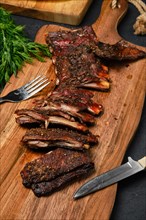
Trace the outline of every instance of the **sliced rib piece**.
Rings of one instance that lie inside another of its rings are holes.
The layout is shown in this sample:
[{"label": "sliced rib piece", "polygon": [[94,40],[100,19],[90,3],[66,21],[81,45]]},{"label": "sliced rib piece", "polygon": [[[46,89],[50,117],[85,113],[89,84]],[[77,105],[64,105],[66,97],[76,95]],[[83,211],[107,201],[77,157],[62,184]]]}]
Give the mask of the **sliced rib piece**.
[{"label": "sliced rib piece", "polygon": [[95,50],[96,55],[102,58],[116,60],[135,60],[146,57],[146,52],[143,51],[136,48],[137,47],[132,46],[127,42],[124,40],[122,40],[113,45],[103,43],[99,41],[96,45]]},{"label": "sliced rib piece", "polygon": [[88,164],[90,165],[87,165],[72,171],[56,178],[48,182],[44,182],[32,184],[32,186],[31,187],[35,195],[39,197],[44,196],[46,196],[52,193],[57,190],[58,190],[63,186],[67,184],[73,180],[77,180],[75,179],[82,177],[84,175],[88,174],[92,168],[92,164]]},{"label": "sliced rib piece", "polygon": [[[89,113],[91,113],[95,115],[99,115],[103,110],[103,106],[100,104],[93,102],[92,98],[93,96],[93,92],[86,90],[85,90],[66,87],[64,88],[57,89],[47,98],[49,99],[44,100],[40,103],[35,106],[35,109],[39,112],[45,112],[45,114],[49,115],[53,115],[53,112],[57,114],[57,112],[61,114],[62,112],[62,116],[69,119],[69,115],[73,117],[75,121],[77,117],[80,122],[94,123],[95,119]],[[88,111],[88,114],[87,112],[84,111]],[[70,120],[72,120],[71,117]]]},{"label": "sliced rib piece", "polygon": [[78,122],[74,121],[69,121],[69,120],[62,117],[55,116],[51,116],[45,115],[41,113],[39,113],[35,110],[23,109],[19,109],[21,110],[16,110],[15,113],[19,116],[16,118],[16,122],[19,124],[23,125],[28,124],[37,123],[44,126],[46,129],[49,125],[49,123],[52,124],[57,124],[62,125],[73,128],[79,130],[80,130],[84,132],[88,131],[88,130],[87,126]]},{"label": "sliced rib piece", "polygon": [[[51,192],[51,190],[46,190],[45,192],[41,186],[38,193],[37,191],[37,187],[40,187],[32,184],[44,183],[43,184],[46,182],[47,184],[51,183],[53,185],[54,183],[53,189],[53,191],[58,189],[59,186],[60,188],[60,184],[56,184],[56,181],[60,179],[57,178],[61,178],[61,186],[63,183],[63,185],[71,179],[73,179],[70,176],[74,170],[75,172],[79,170],[80,171],[73,175],[73,177],[78,177],[83,175],[87,171],[94,168],[94,164],[92,163],[90,158],[88,154],[84,152],[75,151],[58,148],[59,149],[57,149],[46,154],[41,157],[34,160],[26,164],[22,171],[21,172],[22,181],[25,187],[33,188],[33,190],[36,189],[36,194],[40,196],[45,195]],[[67,178],[64,177],[67,175]],[[82,171],[83,168],[83,173]]]},{"label": "sliced rib piece", "polygon": [[67,129],[55,128],[50,128],[46,129],[42,128],[34,128],[36,129],[31,129],[28,131],[27,131],[22,140],[22,142],[29,146],[29,147],[34,149],[54,147],[62,147],[75,149],[80,150],[87,149],[91,146],[90,145],[96,144],[98,142],[97,137],[90,133],[84,134],[71,130]]},{"label": "sliced rib piece", "polygon": [[[78,109],[73,106],[70,106],[66,104],[59,104],[50,102],[45,100],[45,107],[44,105],[40,106],[35,106],[35,108],[33,108],[43,114],[48,115],[60,116],[65,118],[71,121],[76,121],[76,119],[82,123],[94,124],[95,122],[95,117],[89,113],[85,112],[78,112]],[[103,110],[97,106],[99,113]]]}]

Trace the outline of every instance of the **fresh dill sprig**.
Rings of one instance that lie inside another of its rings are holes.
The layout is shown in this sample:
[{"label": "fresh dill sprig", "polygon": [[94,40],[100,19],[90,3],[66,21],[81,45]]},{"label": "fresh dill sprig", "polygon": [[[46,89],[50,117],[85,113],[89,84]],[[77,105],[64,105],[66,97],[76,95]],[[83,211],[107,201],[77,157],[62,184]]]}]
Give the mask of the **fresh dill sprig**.
[{"label": "fresh dill sprig", "polygon": [[34,57],[40,61],[43,62],[45,61],[43,57],[44,56],[50,57],[51,59],[51,53],[46,45],[35,42],[30,41],[27,37],[24,36],[24,26],[18,25],[16,25],[11,17],[11,14],[7,11],[1,7],[0,8],[0,86],[4,86],[5,83],[9,81],[11,75],[13,74],[17,77],[17,72],[21,69],[25,62],[32,63]]}]

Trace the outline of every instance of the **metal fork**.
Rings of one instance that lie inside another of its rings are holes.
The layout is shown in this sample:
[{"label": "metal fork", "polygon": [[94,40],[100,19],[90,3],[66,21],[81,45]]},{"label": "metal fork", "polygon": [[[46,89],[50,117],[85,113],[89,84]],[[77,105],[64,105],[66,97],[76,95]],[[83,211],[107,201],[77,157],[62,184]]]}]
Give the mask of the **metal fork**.
[{"label": "metal fork", "polygon": [[47,86],[50,82],[48,82],[48,79],[44,76],[40,75],[28,83],[21,87],[17,89],[12,91],[5,96],[4,97],[0,97],[0,103],[5,102],[18,102],[24,100],[25,100],[31,97],[40,91]]}]

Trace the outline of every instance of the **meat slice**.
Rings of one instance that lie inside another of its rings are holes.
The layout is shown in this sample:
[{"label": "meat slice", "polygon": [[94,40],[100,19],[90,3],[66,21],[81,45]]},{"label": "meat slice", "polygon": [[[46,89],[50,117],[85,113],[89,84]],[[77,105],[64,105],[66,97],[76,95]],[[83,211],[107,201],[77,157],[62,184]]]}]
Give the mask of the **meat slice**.
[{"label": "meat slice", "polygon": [[50,116],[40,113],[39,114],[36,110],[24,109],[19,109],[21,110],[16,110],[15,113],[19,116],[16,118],[16,122],[21,125],[30,124],[34,123],[45,127],[46,128],[50,125],[48,124],[53,124],[62,125],[85,132],[88,131],[88,127],[85,125],[75,121],[70,121],[62,117],[54,116]]},{"label": "meat slice", "polygon": [[74,170],[70,172],[65,174],[65,175],[60,176],[55,179],[52,180],[48,182],[44,182],[32,184],[32,186],[31,187],[35,195],[39,197],[44,196],[46,196],[52,193],[58,189],[59,189],[63,186],[67,184],[73,180],[75,180],[83,176],[84,175],[88,174],[92,168],[92,165],[90,164],[85,166],[84,166],[81,168],[76,169],[78,170]]},{"label": "meat slice", "polygon": [[61,112],[66,115],[66,116],[61,115],[66,118],[68,114],[69,115],[73,117],[75,121],[77,117],[80,122],[86,122],[93,123],[94,121],[93,117],[85,112],[86,111],[95,115],[98,115],[103,112],[103,106],[100,104],[93,102],[92,98],[93,96],[93,92],[86,90],[85,90],[66,87],[64,88],[57,89],[47,98],[49,99],[44,100],[42,103],[36,104],[35,108],[38,112],[45,111],[47,115],[51,114],[52,115],[54,111],[57,112]]},{"label": "meat slice", "polygon": [[[39,193],[36,192],[37,195],[45,195],[52,192],[52,190],[57,190],[60,185],[60,184],[56,184],[57,180],[60,180],[57,178],[60,178],[61,184],[62,185],[63,185],[73,178],[70,177],[70,175],[73,177],[77,177],[81,176],[86,173],[89,169],[93,169],[94,168],[94,164],[92,163],[90,158],[88,154],[84,152],[75,151],[58,148],[59,149],[57,149],[46,154],[32,161],[27,163],[21,172],[22,181],[25,187],[36,189],[37,192],[37,187],[39,187]],[[52,188],[53,189],[44,191],[43,187],[38,186],[33,184],[40,184],[38,183],[47,184],[52,184]],[[73,172],[76,171],[78,172],[76,173],[72,176],[72,172]],[[64,177],[67,175],[67,178]],[[83,173],[82,171],[83,168]],[[55,181],[54,183],[52,182]]]},{"label": "meat slice", "polygon": [[84,134],[71,130],[67,129],[55,128],[50,128],[46,129],[42,128],[34,128],[36,129],[31,129],[28,131],[27,131],[22,140],[22,142],[26,144],[29,147],[34,149],[38,149],[54,147],[62,147],[75,149],[80,150],[87,149],[91,146],[90,145],[96,144],[98,142],[97,137],[90,133]]},{"label": "meat slice", "polygon": [[97,43],[94,52],[95,50],[96,55],[102,58],[116,60],[135,60],[146,57],[146,52],[143,51],[136,48],[137,47],[132,46],[127,42],[124,40],[122,40],[113,45],[103,43],[99,41]]}]

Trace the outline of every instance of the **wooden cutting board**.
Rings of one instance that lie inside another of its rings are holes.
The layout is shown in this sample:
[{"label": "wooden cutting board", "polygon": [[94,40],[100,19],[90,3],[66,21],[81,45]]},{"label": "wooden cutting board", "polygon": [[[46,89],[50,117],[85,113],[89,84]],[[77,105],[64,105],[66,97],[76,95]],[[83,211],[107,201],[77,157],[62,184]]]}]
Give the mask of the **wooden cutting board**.
[{"label": "wooden cutting board", "polygon": [[[23,187],[20,172],[26,163],[39,156],[39,153],[33,152],[25,148],[20,142],[23,135],[25,134],[26,130],[15,123],[14,111],[17,109],[32,107],[34,99],[18,103],[5,103],[1,105],[1,169],[0,173],[1,179],[1,218],[6,220],[8,219],[61,220],[85,219],[86,220],[108,220],[110,216],[114,203],[116,194],[117,186],[116,184],[100,191],[78,200],[74,201],[72,196],[77,189],[84,183],[91,178],[117,166],[121,164],[125,152],[137,128],[141,115],[145,94],[146,59],[143,59],[138,61],[125,63],[117,63],[110,67],[110,76],[112,80],[111,92],[95,92],[95,99],[104,105],[105,111],[103,115],[96,119],[96,125],[91,129],[94,134],[99,136],[99,145],[91,149],[93,160],[95,164],[96,171],[87,178],[74,183],[60,191],[53,194],[51,196],[38,198],[34,195],[32,191]],[[101,14],[98,20],[92,25],[95,31],[100,40],[111,43],[117,42],[121,38],[117,32],[117,23],[127,10],[127,4],[126,0],[120,0],[121,8],[113,10],[110,7],[110,0],[105,0],[103,3]],[[12,76],[10,82],[6,86],[1,95],[5,95],[10,91],[22,85],[41,73],[45,74],[50,79],[51,83],[40,95],[44,95],[54,88],[55,78],[54,68],[52,64],[51,60],[47,59],[45,63],[41,63],[38,61],[34,61],[33,65],[27,64],[19,73],[17,78]],[[36,37],[36,41],[43,43],[46,41],[42,37],[49,31],[56,31],[62,29],[62,27],[52,25],[48,26],[43,26],[39,31]],[[146,51],[146,47],[142,49]],[[40,99],[40,96],[35,97]]]},{"label": "wooden cutting board", "polygon": [[46,0],[0,0],[0,6],[4,7],[4,8],[13,12],[13,13],[21,15],[44,20],[49,21],[63,23],[67,24],[76,25],[80,24],[85,14],[89,7],[92,2],[92,0]]}]

